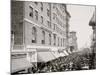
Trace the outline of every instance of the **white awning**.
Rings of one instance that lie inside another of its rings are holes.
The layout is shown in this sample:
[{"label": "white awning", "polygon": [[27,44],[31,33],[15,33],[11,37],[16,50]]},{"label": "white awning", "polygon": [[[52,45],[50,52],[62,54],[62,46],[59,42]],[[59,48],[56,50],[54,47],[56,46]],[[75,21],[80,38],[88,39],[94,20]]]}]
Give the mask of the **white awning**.
[{"label": "white awning", "polygon": [[18,59],[12,59],[11,62],[11,73],[15,72],[28,68],[32,67],[32,64],[30,62],[25,59],[27,58],[20,58]]},{"label": "white awning", "polygon": [[60,57],[66,56],[64,54],[64,53],[60,53]]},{"label": "white awning", "polygon": [[53,52],[48,51],[44,52],[46,51],[42,52],[37,52],[37,62],[47,62],[56,58],[52,53]]},{"label": "white awning", "polygon": [[57,58],[61,56],[60,55],[58,51],[52,51],[53,55]]},{"label": "white awning", "polygon": [[70,55],[65,51],[64,51],[65,55]]}]

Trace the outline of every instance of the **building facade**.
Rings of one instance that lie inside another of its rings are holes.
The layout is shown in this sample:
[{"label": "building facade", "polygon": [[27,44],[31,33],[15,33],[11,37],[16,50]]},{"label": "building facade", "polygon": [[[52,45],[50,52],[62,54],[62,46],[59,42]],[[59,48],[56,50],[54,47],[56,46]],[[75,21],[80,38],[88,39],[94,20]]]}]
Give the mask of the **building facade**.
[{"label": "building facade", "polygon": [[[67,10],[67,5],[63,4],[49,3],[38,2],[28,1],[12,1],[11,4],[11,51],[12,63],[15,57],[16,58],[25,58],[30,62],[35,62],[33,63],[42,62],[46,62],[61,56],[67,55],[66,51],[65,51],[68,44],[68,29],[69,25],[68,23],[70,16],[70,15]],[[12,66],[13,68],[13,65]]]},{"label": "building facade", "polygon": [[90,27],[91,25],[93,30],[93,35],[92,40],[91,47],[93,51],[94,54],[96,51],[96,13],[94,12],[92,17],[89,23]]},{"label": "building facade", "polygon": [[69,38],[69,48],[70,52],[74,52],[78,50],[77,43],[77,38],[76,33],[77,32],[73,31],[71,33],[70,31]]},{"label": "building facade", "polygon": [[93,36],[91,42],[92,40],[91,45],[91,53],[92,51],[91,56],[91,60],[90,65],[91,63],[90,69],[96,69],[96,11],[94,11],[93,15],[90,21],[89,20],[89,25],[92,27],[93,31]]}]

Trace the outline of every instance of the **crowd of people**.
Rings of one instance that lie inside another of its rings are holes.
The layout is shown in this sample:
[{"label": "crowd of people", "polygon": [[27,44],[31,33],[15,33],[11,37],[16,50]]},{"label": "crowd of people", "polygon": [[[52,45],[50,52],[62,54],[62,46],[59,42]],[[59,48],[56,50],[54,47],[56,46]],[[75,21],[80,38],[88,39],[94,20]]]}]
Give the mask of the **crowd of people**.
[{"label": "crowd of people", "polygon": [[46,62],[43,62],[37,63],[37,71],[36,69],[34,73],[41,73],[54,72],[58,72],[69,71],[72,70],[70,71],[75,70],[85,70],[94,69],[96,68],[91,68],[91,66],[94,66],[90,63],[93,62],[90,58],[91,58],[91,54],[84,54],[75,53],[68,55],[69,56],[60,57],[56,59]]},{"label": "crowd of people", "polygon": [[84,70],[95,69],[96,67],[96,59],[95,54],[91,53],[83,52],[77,52],[73,53],[67,56],[60,57],[50,61],[46,62],[38,62],[37,65],[34,65],[33,63],[33,67],[29,69],[27,73],[29,74],[30,72],[30,74],[35,73],[42,73],[57,72],[71,71],[80,70]]}]

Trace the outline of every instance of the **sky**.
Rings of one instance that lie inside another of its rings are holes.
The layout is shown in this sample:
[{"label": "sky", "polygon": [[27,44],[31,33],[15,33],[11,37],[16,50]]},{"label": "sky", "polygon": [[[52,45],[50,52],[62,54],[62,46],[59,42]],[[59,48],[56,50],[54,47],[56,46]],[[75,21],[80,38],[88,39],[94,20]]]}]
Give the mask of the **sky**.
[{"label": "sky", "polygon": [[91,42],[91,37],[93,30],[92,32],[92,28],[93,27],[89,26],[89,22],[92,16],[95,9],[95,7],[94,6],[90,6],[78,5],[67,5],[67,9],[71,16],[69,23],[70,27],[69,25],[69,30],[72,31],[76,31],[77,40],[78,46],[78,48],[87,47],[85,46],[89,47]]}]

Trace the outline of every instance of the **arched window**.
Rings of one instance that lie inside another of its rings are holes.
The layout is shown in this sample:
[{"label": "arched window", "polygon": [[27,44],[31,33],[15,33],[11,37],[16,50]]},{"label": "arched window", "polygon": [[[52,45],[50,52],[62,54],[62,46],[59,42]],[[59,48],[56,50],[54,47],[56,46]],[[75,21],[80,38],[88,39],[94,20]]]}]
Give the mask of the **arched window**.
[{"label": "arched window", "polygon": [[35,20],[38,20],[38,12],[39,11],[35,10]]},{"label": "arched window", "polygon": [[49,34],[49,45],[51,45],[51,34]]},{"label": "arched window", "polygon": [[37,33],[37,31],[35,27],[32,27],[32,43],[36,43]]},{"label": "arched window", "polygon": [[29,8],[30,9],[29,16],[32,17],[33,17],[33,9],[30,5]]},{"label": "arched window", "polygon": [[41,22],[43,25],[43,16],[41,16]]},{"label": "arched window", "polygon": [[45,44],[45,33],[46,32],[42,31],[42,35],[43,39],[42,40],[42,44]]},{"label": "arched window", "polygon": [[43,3],[41,1],[41,11],[43,11]]}]

